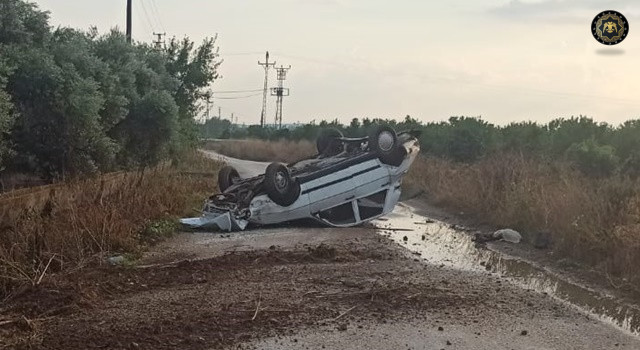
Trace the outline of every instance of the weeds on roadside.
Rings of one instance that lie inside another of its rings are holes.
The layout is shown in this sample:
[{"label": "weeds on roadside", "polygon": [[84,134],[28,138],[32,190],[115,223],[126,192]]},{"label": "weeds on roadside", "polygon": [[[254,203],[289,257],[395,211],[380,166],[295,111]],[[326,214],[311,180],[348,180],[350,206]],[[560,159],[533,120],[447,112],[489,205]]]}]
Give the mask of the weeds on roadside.
[{"label": "weeds on roadside", "polygon": [[541,159],[514,154],[497,154],[473,163],[457,163],[437,158],[418,157],[405,181],[424,190],[435,203],[473,215],[479,220],[498,227],[510,227],[522,231],[529,240],[533,240],[541,232],[548,232],[555,252],[560,256],[567,256],[595,267],[606,274],[626,278],[636,287],[640,287],[640,275],[635,267],[640,265],[640,182],[623,176],[614,176],[603,178],[589,178],[565,163],[545,161]]},{"label": "weeds on roadside", "polygon": [[[193,213],[192,209],[199,206],[203,197],[215,191],[218,164],[193,151],[171,165],[164,165],[151,169],[106,175],[92,179],[46,187],[40,192],[33,190],[22,196],[5,195],[0,197],[0,279],[0,296],[5,295],[14,287],[21,284],[37,285],[46,274],[84,265],[97,261],[104,261],[105,256],[111,252],[128,253],[139,252],[142,245],[156,240],[171,233],[175,229],[174,218]],[[195,175],[191,171],[199,171]]]},{"label": "weeds on roadside", "polygon": [[284,140],[276,141],[269,141],[252,139],[246,140],[236,140],[208,141],[202,146],[206,149],[215,151],[221,154],[236,158],[256,161],[271,162],[276,161],[288,163],[294,162],[314,155],[317,153],[315,144],[307,140],[293,141]]}]

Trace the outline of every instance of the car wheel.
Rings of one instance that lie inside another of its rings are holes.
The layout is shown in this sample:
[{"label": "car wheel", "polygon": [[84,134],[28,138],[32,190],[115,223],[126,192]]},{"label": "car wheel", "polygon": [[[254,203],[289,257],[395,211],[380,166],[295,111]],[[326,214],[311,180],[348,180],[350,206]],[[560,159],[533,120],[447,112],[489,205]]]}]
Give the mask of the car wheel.
[{"label": "car wheel", "polygon": [[296,180],[292,178],[288,168],[283,164],[274,162],[267,167],[264,180],[264,188],[269,198],[278,205],[286,207],[294,203],[298,198],[300,194],[300,185]]},{"label": "car wheel", "polygon": [[218,185],[221,192],[223,192],[234,184],[238,183],[241,179],[237,170],[230,166],[225,166],[220,169],[218,176]]},{"label": "car wheel", "polygon": [[404,160],[405,154],[404,148],[399,146],[399,145],[396,133],[390,126],[377,126],[370,134],[368,140],[370,150],[376,153],[381,161],[385,164],[395,166],[399,166],[402,162]]},{"label": "car wheel", "polygon": [[316,143],[318,154],[326,156],[333,156],[338,154],[342,152],[342,143],[336,139],[344,137],[343,135],[338,129],[332,128],[328,128],[321,131],[316,140]]}]

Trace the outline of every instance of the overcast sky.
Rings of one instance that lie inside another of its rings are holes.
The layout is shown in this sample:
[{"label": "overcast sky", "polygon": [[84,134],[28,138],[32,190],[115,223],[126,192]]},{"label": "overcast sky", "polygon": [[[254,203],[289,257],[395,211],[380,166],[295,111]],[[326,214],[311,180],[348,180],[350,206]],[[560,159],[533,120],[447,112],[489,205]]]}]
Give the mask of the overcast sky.
[{"label": "overcast sky", "polygon": [[[582,114],[613,123],[640,117],[640,1],[548,0],[529,1],[521,0],[454,0],[440,1],[404,0],[134,0],[134,39],[150,43],[154,29],[178,37],[188,36],[197,41],[218,33],[220,50],[224,60],[221,70],[223,77],[212,86],[213,91],[261,89],[263,84],[263,70],[257,63],[267,49],[279,65],[293,65],[285,85],[292,89],[284,104],[284,123],[337,118],[345,122],[354,117],[383,117],[402,118],[407,114],[424,121],[443,120],[453,115],[480,116],[491,122],[503,124],[513,121],[532,120],[545,122],[553,118]],[[126,0],[36,0],[41,8],[51,11],[52,24],[86,29],[95,24],[102,33],[115,26],[124,29]],[[629,36],[619,46],[606,47],[594,40],[590,32],[590,23],[597,13],[609,9],[621,11],[630,22]],[[215,100],[225,117],[233,111],[241,123],[259,123],[261,95],[247,98]],[[269,97],[268,120],[272,120],[275,112],[275,98]],[[270,87],[276,84],[274,73],[270,78]]]}]

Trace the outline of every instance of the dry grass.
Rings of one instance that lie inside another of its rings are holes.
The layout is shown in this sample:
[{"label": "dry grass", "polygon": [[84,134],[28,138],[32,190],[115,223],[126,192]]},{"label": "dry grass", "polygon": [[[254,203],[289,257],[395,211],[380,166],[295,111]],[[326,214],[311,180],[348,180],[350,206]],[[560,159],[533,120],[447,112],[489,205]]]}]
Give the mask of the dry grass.
[{"label": "dry grass", "polygon": [[473,215],[481,221],[500,227],[510,227],[523,231],[526,238],[533,239],[540,231],[548,231],[556,252],[563,256],[569,256],[592,265],[606,273],[629,278],[635,286],[640,286],[640,275],[635,267],[640,265],[640,182],[614,177],[601,180],[590,179],[562,164],[553,164],[516,155],[503,154],[493,156],[473,164],[459,164],[435,158],[419,158],[411,169],[407,182],[424,189],[435,203]]},{"label": "dry grass", "polygon": [[27,187],[40,186],[47,184],[48,182],[41,178],[37,176],[31,174],[19,173],[10,173],[0,172],[0,193],[12,191],[18,189]]},{"label": "dry grass", "polygon": [[36,285],[48,273],[85,265],[94,261],[103,261],[108,253],[136,253],[142,249],[141,236],[147,226],[159,220],[166,220],[188,214],[192,208],[199,206],[203,197],[215,191],[217,164],[194,152],[172,166],[166,165],[142,171],[111,174],[97,178],[35,189],[26,192],[10,193],[0,197],[1,220],[0,233],[0,295],[6,294],[15,286],[26,283]]},{"label": "dry grass", "polygon": [[288,141],[284,140],[276,141],[268,141],[251,139],[249,140],[235,140],[213,141],[208,141],[202,146],[206,149],[215,151],[221,154],[236,158],[257,161],[263,161],[267,162],[274,161],[289,163],[312,156],[316,154],[316,147],[314,143],[305,140],[297,141]]}]

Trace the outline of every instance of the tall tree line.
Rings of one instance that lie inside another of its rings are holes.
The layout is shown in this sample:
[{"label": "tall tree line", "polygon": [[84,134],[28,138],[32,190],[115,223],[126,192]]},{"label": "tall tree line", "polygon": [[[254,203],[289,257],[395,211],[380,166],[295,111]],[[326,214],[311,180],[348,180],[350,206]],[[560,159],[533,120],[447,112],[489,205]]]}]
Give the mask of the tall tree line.
[{"label": "tall tree line", "polygon": [[353,118],[349,124],[323,120],[318,123],[314,121],[291,129],[262,128],[255,125],[244,128],[232,126],[227,120],[210,120],[200,127],[202,138],[243,138],[309,140],[315,140],[321,129],[334,128],[339,130],[346,136],[366,136],[368,131],[375,125],[382,124],[390,125],[400,131],[409,129],[421,131],[420,141],[422,153],[458,162],[471,163],[493,154],[514,152],[529,157],[535,157],[547,160],[570,162],[588,176],[601,177],[618,174],[626,176],[640,177],[640,119],[629,120],[617,126],[597,122],[590,118],[583,116],[555,119],[546,124],[528,121],[511,123],[507,125],[494,125],[478,117],[454,116],[445,121],[424,123],[407,115],[403,120],[385,119]]},{"label": "tall tree line", "polygon": [[197,134],[193,119],[204,89],[219,77],[217,71],[220,64],[215,38],[206,39],[198,46],[188,39],[170,41],[166,50],[157,50],[144,43],[128,44],[123,33],[117,30],[101,35],[94,29],[84,31],[66,27],[52,28],[49,23],[49,13],[41,10],[35,4],[20,0],[0,0],[0,170],[35,173],[51,179],[151,165],[178,153],[195,142]]}]

